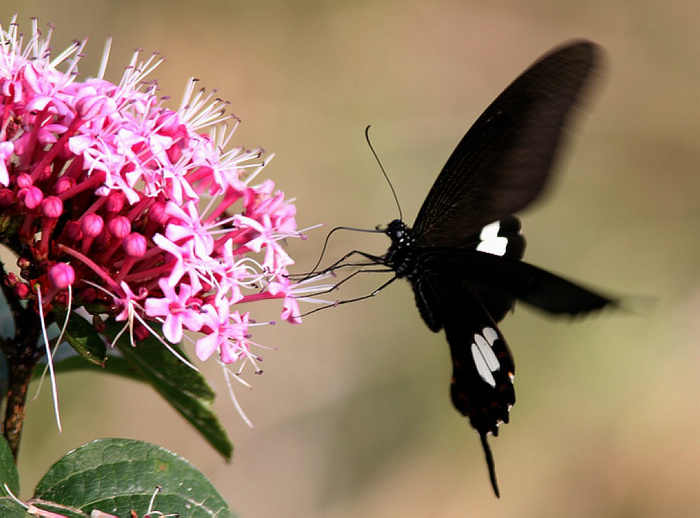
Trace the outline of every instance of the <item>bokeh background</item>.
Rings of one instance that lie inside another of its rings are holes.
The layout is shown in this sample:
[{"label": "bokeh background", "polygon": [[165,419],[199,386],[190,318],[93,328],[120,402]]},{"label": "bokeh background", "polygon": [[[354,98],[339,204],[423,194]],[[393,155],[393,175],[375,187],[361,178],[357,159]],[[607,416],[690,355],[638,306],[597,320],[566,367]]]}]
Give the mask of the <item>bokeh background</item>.
[{"label": "bokeh background", "polygon": [[[250,147],[261,145],[277,154],[265,172],[298,203],[300,227],[319,223],[371,228],[398,215],[390,193],[363,139],[364,126],[373,124],[373,141],[396,188],[407,220],[411,222],[442,164],[470,124],[503,87],[543,52],[561,41],[582,36],[603,44],[609,57],[604,77],[585,111],[549,197],[524,215],[529,261],[616,294],[626,294],[633,311],[610,312],[580,322],[552,321],[522,306],[502,326],[516,358],[518,401],[499,437],[491,440],[503,498],[493,498],[478,437],[452,408],[448,396],[450,361],[444,337],[430,333],[419,319],[408,284],[397,283],[374,299],[312,315],[300,326],[279,325],[259,330],[254,339],[279,348],[265,355],[264,375],[252,379],[254,390],[236,392],[257,429],[247,430],[228,399],[221,374],[213,364],[203,366],[220,392],[218,408],[237,448],[232,463],[225,463],[147,387],[100,376],[72,374],[58,380],[65,432],[59,435],[52,421],[48,389],[30,406],[19,464],[26,499],[43,472],[66,451],[101,436],[140,438],[166,446],[196,463],[242,517],[464,517],[468,516],[601,517],[692,516],[700,503],[700,35],[700,12],[696,0],[602,1],[310,1],[4,1],[0,5],[0,20],[5,26],[14,12],[27,33],[31,16],[56,26],[53,42],[57,52],[76,38],[90,38],[80,74],[95,74],[106,37],[115,37],[107,77],[117,81],[134,48],[161,52],[168,60],[153,74],[176,105],[190,75],[231,102],[232,111],[243,120],[235,141]],[[332,241],[329,258],[356,247],[381,255],[389,243],[385,236],[347,233]],[[327,230],[321,229],[288,246],[302,272],[312,267]],[[382,282],[378,276],[366,276],[341,293],[345,297],[367,292]]]}]

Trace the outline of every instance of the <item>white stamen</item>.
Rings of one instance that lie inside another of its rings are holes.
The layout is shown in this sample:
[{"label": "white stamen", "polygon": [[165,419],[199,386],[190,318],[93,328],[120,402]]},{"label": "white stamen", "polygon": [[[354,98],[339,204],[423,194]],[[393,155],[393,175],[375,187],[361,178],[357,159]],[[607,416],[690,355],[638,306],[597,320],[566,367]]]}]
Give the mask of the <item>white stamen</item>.
[{"label": "white stamen", "polygon": [[[66,311],[66,317],[58,337],[56,340],[56,346],[51,355],[51,360],[53,360],[58,348],[62,342],[70,318],[72,307],[72,285],[67,286],[68,292],[68,303]],[[35,395],[32,401],[36,400],[42,388],[46,373],[49,369],[49,365],[53,361],[47,361],[47,366],[45,367],[40,379]]]},{"label": "white stamen", "polygon": [[108,37],[105,43],[105,46],[99,68],[98,73],[96,77],[100,79],[104,79],[104,75],[106,71],[106,68],[110,54],[112,41],[112,37]]},{"label": "white stamen", "polygon": [[146,515],[150,515],[153,511],[153,510],[155,499],[157,495],[162,489],[163,488],[159,485],[158,485],[150,500]]},{"label": "white stamen", "polygon": [[[133,334],[134,328],[134,318],[145,327],[148,332],[153,336],[172,354],[181,362],[196,372],[199,372],[198,368],[181,355],[166,341],[155,331],[147,323],[136,311],[137,308],[145,313],[145,309],[140,305],[133,301],[129,301],[128,306],[128,316],[127,321],[123,328],[119,331],[110,345],[113,347],[124,332],[128,329],[130,333],[130,342],[132,346],[136,346]],[[100,286],[84,279],[84,282],[105,293],[113,297],[115,301],[120,301],[119,297]],[[156,319],[160,324],[165,321],[161,318]]]},{"label": "white stamen", "polygon": [[56,378],[53,363],[53,359],[49,343],[48,334],[44,317],[41,290],[41,286],[37,284],[37,295],[39,310],[39,314],[43,339],[46,351],[47,361],[49,368],[52,392],[55,416],[57,425],[59,432],[62,432],[59,406],[57,390]]},{"label": "white stamen", "polygon": [[236,373],[231,372],[227,365],[217,360],[221,364],[225,379],[229,394],[236,409],[239,415],[250,429],[254,429],[255,428],[252,422],[244,412],[236,397],[230,381],[230,376],[232,376],[241,383],[251,389],[253,388],[239,376],[240,372]]}]

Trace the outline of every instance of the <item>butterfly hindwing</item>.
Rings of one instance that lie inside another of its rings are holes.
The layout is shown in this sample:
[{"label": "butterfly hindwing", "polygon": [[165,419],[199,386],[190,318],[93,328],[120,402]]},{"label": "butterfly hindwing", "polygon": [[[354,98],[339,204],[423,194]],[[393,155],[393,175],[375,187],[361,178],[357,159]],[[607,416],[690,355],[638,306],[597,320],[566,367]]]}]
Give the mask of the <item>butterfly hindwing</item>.
[{"label": "butterfly hindwing", "polygon": [[494,462],[487,436],[491,433],[497,436],[499,423],[508,423],[510,409],[515,403],[513,379],[515,368],[513,359],[505,339],[496,325],[514,305],[518,299],[551,313],[576,315],[599,309],[614,301],[546,271],[521,261],[525,246],[519,220],[512,215],[487,226],[469,240],[469,246],[462,248],[414,248],[411,253],[414,272],[409,276],[414,290],[417,306],[424,321],[431,330],[436,332],[444,328],[451,353],[453,368],[451,387],[452,402],[460,413],[469,418],[471,426],[478,432],[486,459],[490,478],[495,494],[499,495]]},{"label": "butterfly hindwing", "polygon": [[436,323],[444,328],[451,353],[453,368],[450,391],[453,404],[460,413],[469,418],[471,425],[480,435],[486,458],[494,491],[498,494],[493,458],[487,440],[489,432],[497,436],[499,423],[508,422],[510,409],[516,403],[513,383],[514,363],[505,339],[486,309],[466,286],[460,284],[457,278],[428,273],[423,275],[413,284],[421,316],[429,315],[428,326],[435,331]]},{"label": "butterfly hindwing", "polygon": [[[441,269],[473,286],[477,292],[497,296],[514,298],[554,315],[563,314],[572,316],[581,315],[604,308],[609,305],[615,306],[616,301],[533,265],[522,261],[466,249],[442,249],[430,249],[424,262],[428,264],[440,264]],[[497,314],[490,311],[496,321]]]}]

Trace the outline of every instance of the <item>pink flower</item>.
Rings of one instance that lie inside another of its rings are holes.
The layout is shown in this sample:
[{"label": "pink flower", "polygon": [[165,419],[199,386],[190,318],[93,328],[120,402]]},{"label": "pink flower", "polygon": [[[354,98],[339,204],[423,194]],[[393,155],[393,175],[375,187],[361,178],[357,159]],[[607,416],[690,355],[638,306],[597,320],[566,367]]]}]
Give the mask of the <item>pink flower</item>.
[{"label": "pink flower", "polygon": [[197,341],[196,348],[197,355],[202,361],[208,358],[218,350],[224,363],[231,363],[250,355],[250,345],[248,338],[249,313],[245,313],[242,317],[237,311],[231,315],[229,305],[220,305],[216,307],[207,304],[204,309],[204,326],[209,332]]},{"label": "pink flower", "polygon": [[11,244],[23,267],[23,275],[5,279],[19,297],[36,302],[39,288],[44,311],[65,309],[70,296],[72,307],[129,323],[133,336],[134,326],[161,324],[165,340],[179,344],[185,331],[200,332],[195,351],[202,360],[218,354],[224,364],[255,357],[249,351],[250,304],[242,314],[235,306],[265,299],[282,299],[282,319],[299,324],[299,308],[286,269],[293,261],[280,244],[287,238],[301,237],[296,225],[296,209],[270,180],[255,181],[265,163],[262,150],[227,149],[239,120],[224,113],[226,104],[190,83],[179,110],[169,109],[157,95],[156,83],[144,79],[161,61],[154,55],[142,61],[137,52],[117,85],[100,77],[79,82],[74,73],[85,43],[76,43],[56,57],[51,56],[50,36],[42,38],[35,20],[31,37],[23,39],[14,21],[0,33],[0,220],[13,223],[4,227],[3,242]]},{"label": "pink flower", "polygon": [[9,176],[7,166],[11,156],[14,151],[14,144],[11,142],[4,141],[6,142],[0,142],[0,184],[6,187],[9,183]]},{"label": "pink flower", "polygon": [[268,289],[271,295],[278,297],[282,297],[284,301],[283,309],[281,317],[291,323],[301,323],[299,306],[297,301],[297,297],[294,295],[291,284],[288,278],[284,278],[281,282],[276,281],[269,284]]},{"label": "pink flower", "polygon": [[164,298],[157,298],[149,297],[145,302],[146,315],[151,317],[164,316],[165,320],[163,328],[164,337],[172,343],[178,343],[182,340],[183,326],[194,332],[201,330],[204,320],[199,311],[200,301],[192,296],[192,289],[189,285],[181,284],[179,294],[175,293],[174,289],[168,284],[167,279],[162,279],[158,282],[163,292]]}]

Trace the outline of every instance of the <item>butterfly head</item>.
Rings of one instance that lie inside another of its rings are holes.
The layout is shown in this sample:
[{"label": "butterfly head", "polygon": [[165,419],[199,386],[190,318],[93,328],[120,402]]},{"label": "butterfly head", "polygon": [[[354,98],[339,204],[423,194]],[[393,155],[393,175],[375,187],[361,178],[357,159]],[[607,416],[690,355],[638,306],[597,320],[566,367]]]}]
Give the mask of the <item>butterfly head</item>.
[{"label": "butterfly head", "polygon": [[384,231],[391,240],[392,242],[392,247],[404,246],[408,243],[412,241],[411,231],[404,222],[398,219],[396,219],[390,222]]}]

